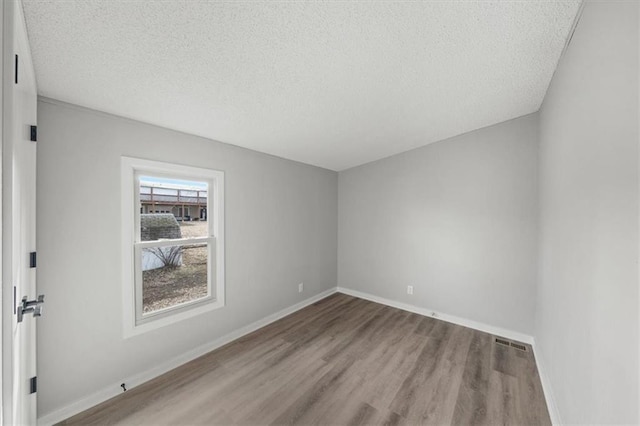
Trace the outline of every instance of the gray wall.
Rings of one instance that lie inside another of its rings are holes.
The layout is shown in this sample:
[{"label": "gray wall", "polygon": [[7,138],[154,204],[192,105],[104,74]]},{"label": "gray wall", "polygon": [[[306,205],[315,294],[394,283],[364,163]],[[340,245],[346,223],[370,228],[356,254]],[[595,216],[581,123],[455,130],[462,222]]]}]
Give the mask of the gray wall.
[{"label": "gray wall", "polygon": [[[164,129],[45,100],[39,103],[38,199],[38,286],[47,296],[46,319],[39,324],[39,416],[43,416],[127,376],[131,376],[326,289],[340,286],[534,336],[564,423],[638,423],[638,257],[639,253],[638,198],[638,4],[634,2],[587,2],[581,22],[553,80],[541,112],[473,132],[349,170],[336,173]],[[120,158],[121,154],[226,171],[227,308],[123,341],[120,272]],[[305,281],[305,293],[296,293],[299,281]],[[406,295],[406,285],[414,285],[414,296]]]},{"label": "gray wall", "polygon": [[540,228],[540,278],[535,333],[540,355],[546,367],[562,420],[569,424],[638,423],[638,301],[638,2],[587,2],[580,23],[555,75],[541,110],[540,127]]},{"label": "gray wall", "polygon": [[[38,181],[38,290],[47,295],[46,319],[38,323],[39,415],[45,415],[123,378],[136,374],[336,285],[337,217],[337,173],[172,131],[75,107],[39,101]],[[120,215],[120,155],[131,156],[224,170],[226,189],[226,307],[125,341],[122,337],[122,321]],[[306,290],[299,295],[297,287],[303,280]]]},{"label": "gray wall", "polygon": [[[466,134],[342,172],[339,176],[339,231],[338,282],[340,286],[523,333],[532,334],[534,313],[537,245],[537,113]],[[414,296],[407,295],[407,285],[414,285]]]}]

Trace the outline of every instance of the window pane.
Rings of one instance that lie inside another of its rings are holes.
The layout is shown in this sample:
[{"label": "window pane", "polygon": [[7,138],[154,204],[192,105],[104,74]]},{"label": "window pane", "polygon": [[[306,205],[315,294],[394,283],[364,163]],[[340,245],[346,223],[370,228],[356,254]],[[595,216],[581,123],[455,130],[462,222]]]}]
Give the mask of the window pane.
[{"label": "window pane", "polygon": [[207,273],[208,243],[188,245],[177,245],[142,249],[141,260],[143,284],[142,282],[143,314],[147,314],[152,312],[201,299],[209,295]]},{"label": "window pane", "polygon": [[192,180],[172,179],[143,175],[139,177],[140,223],[140,241],[151,241],[163,239],[169,239],[211,236],[207,223],[207,202],[208,186],[207,182]]}]

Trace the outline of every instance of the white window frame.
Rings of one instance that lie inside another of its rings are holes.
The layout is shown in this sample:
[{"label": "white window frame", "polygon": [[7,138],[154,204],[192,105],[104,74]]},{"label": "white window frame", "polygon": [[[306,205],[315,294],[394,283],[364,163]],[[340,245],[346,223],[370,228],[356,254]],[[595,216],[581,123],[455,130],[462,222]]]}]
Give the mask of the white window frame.
[{"label": "white window frame", "polygon": [[[123,336],[127,338],[166,326],[225,306],[224,237],[224,172],[214,170],[123,156],[121,160],[121,189],[122,211],[121,223],[122,233],[122,284],[123,306]],[[168,241],[140,241],[139,179],[140,175],[207,182],[209,186],[207,195],[208,227],[208,235],[204,237],[171,240],[171,245],[181,245],[207,242],[209,251],[207,265],[208,297],[171,307],[143,315],[142,310],[142,269],[137,267],[142,248],[166,245]]]}]

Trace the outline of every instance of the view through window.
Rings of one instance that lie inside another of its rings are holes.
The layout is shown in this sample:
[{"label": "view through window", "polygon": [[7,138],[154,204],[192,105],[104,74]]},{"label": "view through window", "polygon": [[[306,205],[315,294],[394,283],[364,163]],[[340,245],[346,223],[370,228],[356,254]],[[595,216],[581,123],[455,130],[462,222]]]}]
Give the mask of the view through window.
[{"label": "view through window", "polygon": [[209,185],[205,181],[176,179],[140,174],[137,179],[139,192],[138,197],[139,205],[136,210],[140,211],[136,244],[138,249],[137,269],[141,284],[138,291],[142,304],[142,317],[212,297],[210,274],[211,245],[213,236],[211,224],[208,220],[208,203]]}]

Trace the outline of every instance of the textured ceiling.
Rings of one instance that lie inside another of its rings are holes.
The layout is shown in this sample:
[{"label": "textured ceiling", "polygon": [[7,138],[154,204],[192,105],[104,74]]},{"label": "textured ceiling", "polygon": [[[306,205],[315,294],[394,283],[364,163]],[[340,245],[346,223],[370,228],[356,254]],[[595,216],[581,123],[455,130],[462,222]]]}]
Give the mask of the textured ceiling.
[{"label": "textured ceiling", "polygon": [[73,1],[23,0],[39,89],[41,95],[338,171],[536,111],[540,106],[579,7],[580,1],[433,1],[429,2],[317,1],[230,2],[165,0],[161,1]]}]

